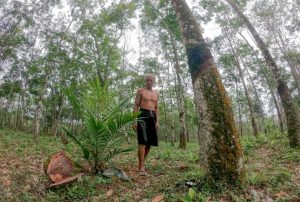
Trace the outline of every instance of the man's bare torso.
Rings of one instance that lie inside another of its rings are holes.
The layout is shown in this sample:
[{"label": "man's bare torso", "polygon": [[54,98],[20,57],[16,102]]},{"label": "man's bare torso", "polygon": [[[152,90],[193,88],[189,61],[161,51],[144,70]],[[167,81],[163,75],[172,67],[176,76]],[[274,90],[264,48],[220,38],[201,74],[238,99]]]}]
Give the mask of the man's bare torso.
[{"label": "man's bare torso", "polygon": [[141,88],[143,89],[139,89],[138,92],[137,96],[139,99],[140,100],[139,105],[140,108],[151,110],[155,110],[155,107],[157,103],[158,99],[158,95],[157,91],[153,90],[145,89],[147,88]]}]

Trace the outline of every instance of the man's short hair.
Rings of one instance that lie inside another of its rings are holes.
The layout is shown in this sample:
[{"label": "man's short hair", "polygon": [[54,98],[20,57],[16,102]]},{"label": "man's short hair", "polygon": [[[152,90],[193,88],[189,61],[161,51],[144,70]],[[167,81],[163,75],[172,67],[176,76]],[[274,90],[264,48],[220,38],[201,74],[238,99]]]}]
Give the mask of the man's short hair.
[{"label": "man's short hair", "polygon": [[146,82],[146,79],[150,77],[153,78],[154,82],[155,80],[155,76],[153,74],[149,73],[145,75],[144,79]]}]

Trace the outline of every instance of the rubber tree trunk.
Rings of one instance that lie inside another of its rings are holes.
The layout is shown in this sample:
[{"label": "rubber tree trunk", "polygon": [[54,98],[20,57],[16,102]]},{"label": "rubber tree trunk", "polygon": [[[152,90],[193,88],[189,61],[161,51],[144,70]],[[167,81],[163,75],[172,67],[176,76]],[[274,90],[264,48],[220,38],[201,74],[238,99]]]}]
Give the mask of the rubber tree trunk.
[{"label": "rubber tree trunk", "polygon": [[[54,105],[53,116],[52,124],[53,123],[51,126],[51,135],[56,136],[58,132],[58,128],[60,123],[63,107],[64,101],[64,96],[61,92],[60,94],[58,104],[58,105],[57,107],[55,103]],[[56,109],[57,108],[59,109]]]},{"label": "rubber tree trunk", "polygon": [[[173,113],[174,109],[173,111],[173,103],[172,94],[170,90],[169,89],[169,93],[170,107],[170,111],[171,111],[170,115],[171,119],[170,118],[171,124],[171,130],[170,128],[171,137],[169,138],[171,138],[170,142],[171,140],[171,145],[174,146],[175,146],[176,138],[175,132],[176,134],[175,127],[175,121],[174,121],[175,119]],[[170,66],[169,64],[171,63],[168,63],[168,73],[167,77],[169,85],[171,83],[170,76]]]},{"label": "rubber tree trunk", "polygon": [[186,113],[184,105],[184,98],[183,89],[181,72],[178,54],[176,43],[172,36],[170,36],[172,48],[174,59],[174,67],[176,75],[177,84],[176,89],[177,87],[177,101],[179,116],[179,127],[180,129],[179,148],[184,149],[186,149],[187,143],[187,132],[186,117]]},{"label": "rubber tree trunk", "polygon": [[243,126],[242,119],[241,108],[241,104],[239,100],[240,100],[239,95],[239,93],[240,95],[239,90],[240,92],[238,83],[236,80],[236,91],[237,99],[238,115],[239,123],[240,131],[240,135],[243,136]]},{"label": "rubber tree trunk", "polygon": [[277,90],[281,100],[285,115],[286,119],[289,141],[290,139],[290,146],[295,147],[300,146],[300,110],[297,105],[295,101],[292,97],[287,85],[283,79],[278,67],[275,61],[264,42],[260,37],[258,33],[248,19],[242,12],[237,5],[233,0],[226,0],[228,3],[242,20],[250,32],[256,43],[258,47],[261,51],[270,70],[276,80],[277,84]]},{"label": "rubber tree trunk", "polygon": [[[291,57],[287,54],[290,50],[289,49],[285,43],[281,34],[281,33],[278,32],[279,40],[277,39],[275,31],[273,31],[275,37],[274,37],[280,49],[282,54],[284,55],[287,62],[291,70],[291,72],[295,82],[295,86],[296,86],[298,93],[299,98],[300,96],[300,75],[299,75],[295,66],[295,63]],[[281,45],[280,43],[281,41]]]},{"label": "rubber tree trunk", "polygon": [[21,108],[20,119],[19,130],[26,131],[28,130],[25,130],[25,120],[24,118],[26,110],[26,101],[25,94],[27,87],[27,86],[26,84],[24,90],[22,90],[21,97]]},{"label": "rubber tree trunk", "polygon": [[257,54],[252,46],[242,33],[238,32],[238,33],[244,40],[250,48],[252,50],[252,54],[256,59],[262,71],[261,71],[266,81],[270,91],[277,113],[279,125],[282,134],[284,131],[284,126],[282,116],[282,114],[277,100],[276,97],[273,86],[271,80],[272,78],[269,77],[265,71],[263,66],[261,65],[260,60]]},{"label": "rubber tree trunk", "polygon": [[238,69],[238,74],[241,80],[244,90],[247,101],[248,107],[250,112],[250,116],[253,130],[253,134],[257,137],[259,132],[258,131],[258,127],[256,122],[256,118],[255,116],[253,102],[247,87],[245,80],[243,71],[240,63],[239,58],[235,50],[231,41],[232,40],[229,36],[228,32],[224,28],[224,32],[227,39],[232,53],[234,57],[234,61],[236,65],[237,71]]},{"label": "rubber tree trunk", "polygon": [[36,142],[39,135],[40,135],[41,125],[42,114],[43,102],[43,96],[46,90],[48,78],[49,74],[50,75],[50,71],[45,79],[43,87],[40,91],[40,94],[37,99],[37,104],[35,112],[34,123],[34,139]]},{"label": "rubber tree trunk", "polygon": [[40,95],[40,98],[39,98],[35,112],[34,127],[34,137],[35,141],[36,141],[40,133],[40,125],[42,114],[42,98]]},{"label": "rubber tree trunk", "polygon": [[245,174],[242,151],[240,141],[240,136],[236,128],[230,99],[229,98],[222,83],[211,53],[201,33],[200,28],[187,4],[184,0],[172,0],[173,7],[180,25],[180,28],[188,59],[189,70],[191,75],[193,86],[195,103],[199,120],[198,125],[198,135],[200,143],[200,155],[201,164],[205,171],[210,182],[226,182],[232,184],[244,183]]}]

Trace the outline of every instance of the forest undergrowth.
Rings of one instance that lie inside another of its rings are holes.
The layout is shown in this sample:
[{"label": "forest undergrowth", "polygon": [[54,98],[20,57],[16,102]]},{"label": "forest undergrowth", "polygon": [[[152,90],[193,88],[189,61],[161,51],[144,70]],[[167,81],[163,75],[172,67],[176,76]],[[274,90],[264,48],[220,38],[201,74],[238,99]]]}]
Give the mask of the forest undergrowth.
[{"label": "forest undergrowth", "polygon": [[[300,160],[299,149],[290,149],[287,137],[277,132],[262,134],[257,138],[253,136],[242,136],[247,183],[240,189],[225,188],[221,185],[210,186],[201,181],[205,177],[199,165],[199,147],[197,142],[189,143],[187,150],[181,150],[169,143],[160,142],[160,146],[152,149],[146,163],[146,168],[149,175],[145,177],[138,176],[136,151],[121,155],[111,160],[111,166],[122,169],[129,177],[131,181],[125,182],[115,178],[106,178],[100,175],[86,174],[77,181],[67,186],[51,189],[46,188],[49,183],[43,169],[44,162],[52,153],[63,150],[78,164],[84,164],[81,151],[71,140],[67,145],[61,143],[61,138],[43,135],[39,137],[38,143],[34,143],[33,136],[25,133],[6,130],[1,130],[0,135],[0,201],[145,201],[247,201],[300,201]],[[137,144],[133,137],[129,143],[132,147]]]}]

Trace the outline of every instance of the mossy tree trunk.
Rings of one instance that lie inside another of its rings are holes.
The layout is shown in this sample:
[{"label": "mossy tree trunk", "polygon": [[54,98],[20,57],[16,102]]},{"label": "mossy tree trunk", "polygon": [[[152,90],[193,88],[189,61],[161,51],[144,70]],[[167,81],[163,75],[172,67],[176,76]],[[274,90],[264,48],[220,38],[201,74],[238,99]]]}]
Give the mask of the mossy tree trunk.
[{"label": "mossy tree trunk", "polygon": [[186,52],[188,57],[189,70],[192,78],[194,93],[194,97],[199,120],[198,129],[200,145],[200,154],[201,164],[211,182],[226,182],[232,184],[243,183],[245,177],[244,172],[243,159],[239,133],[236,128],[231,104],[230,100],[221,81],[219,73],[216,67],[211,53],[203,38],[200,27],[195,20],[191,11],[184,0],[172,0],[173,7],[176,13],[177,18],[179,22],[184,44],[186,48]]},{"label": "mossy tree trunk", "polygon": [[249,20],[242,12],[239,8],[237,4],[232,0],[226,0],[228,3],[242,20],[250,32],[256,43],[258,47],[261,51],[270,70],[276,80],[277,84],[277,90],[281,100],[285,115],[286,119],[289,141],[290,139],[290,146],[295,147],[300,146],[300,110],[297,105],[295,101],[292,97],[287,85],[283,79],[278,67],[274,59],[268,49],[267,46],[264,42],[260,37],[258,33]]}]

